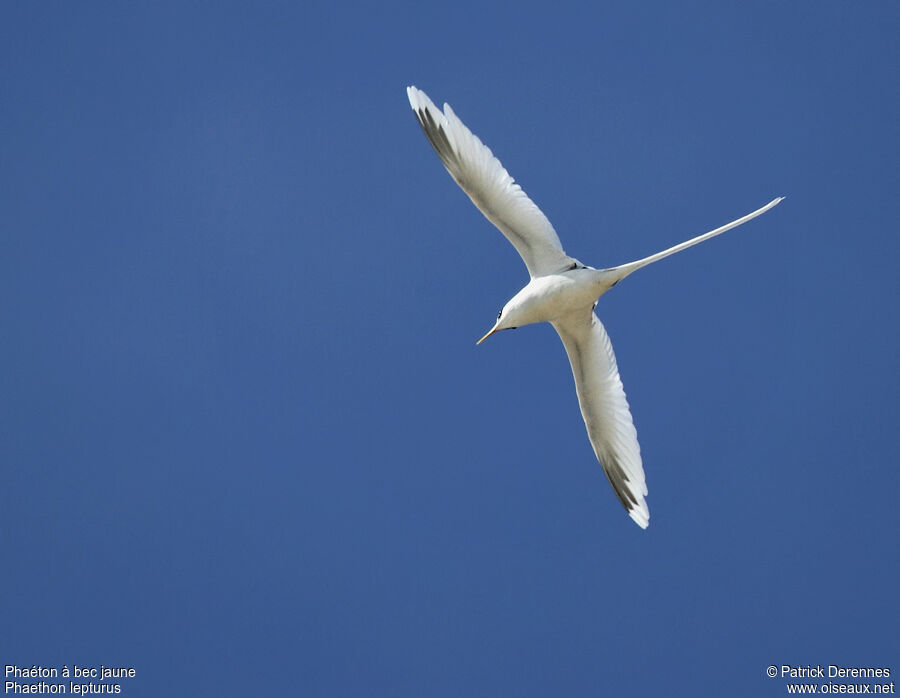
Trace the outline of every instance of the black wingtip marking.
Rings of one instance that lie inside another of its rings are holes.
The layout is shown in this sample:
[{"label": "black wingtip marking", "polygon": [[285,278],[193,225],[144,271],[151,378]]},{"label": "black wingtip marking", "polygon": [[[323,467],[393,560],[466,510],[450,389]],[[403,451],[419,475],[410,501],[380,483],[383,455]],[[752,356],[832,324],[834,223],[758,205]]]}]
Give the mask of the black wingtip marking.
[{"label": "black wingtip marking", "polygon": [[618,498],[626,510],[629,512],[638,507],[638,502],[636,497],[626,485],[630,481],[624,470],[619,464],[614,461],[604,468],[608,480]]},{"label": "black wingtip marking", "polygon": [[426,106],[415,110],[416,115],[424,134],[440,159],[449,165],[456,165],[458,158],[442,125],[436,122],[434,116]]}]

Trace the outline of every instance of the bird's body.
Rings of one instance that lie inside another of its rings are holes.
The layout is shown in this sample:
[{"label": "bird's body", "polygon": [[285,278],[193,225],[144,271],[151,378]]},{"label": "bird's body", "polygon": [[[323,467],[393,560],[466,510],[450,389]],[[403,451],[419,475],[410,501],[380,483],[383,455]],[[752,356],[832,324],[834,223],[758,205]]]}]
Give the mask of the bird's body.
[{"label": "bird's body", "polygon": [[477,344],[498,331],[546,321],[552,324],[563,342],[573,371],[579,403],[592,447],[620,501],[637,524],[646,529],[649,523],[649,510],[646,503],[647,490],[636,433],[609,338],[594,311],[598,298],[628,275],[645,266],[736,227],[774,207],[781,198],[733,222],[641,260],[606,269],[591,268],[566,254],[549,220],[513,180],[490,150],[461,122],[446,103],[442,113],[421,90],[409,86],[408,98],[423,130],[450,174],[487,218],[498,227],[520,253],[532,279],[505,304],[494,326]]},{"label": "bird's body", "polygon": [[598,298],[610,288],[614,282],[614,275],[607,270],[598,270],[588,267],[578,268],[532,278],[504,307],[500,314],[503,325],[496,330],[507,329],[545,321],[551,322],[580,309],[591,309]]}]

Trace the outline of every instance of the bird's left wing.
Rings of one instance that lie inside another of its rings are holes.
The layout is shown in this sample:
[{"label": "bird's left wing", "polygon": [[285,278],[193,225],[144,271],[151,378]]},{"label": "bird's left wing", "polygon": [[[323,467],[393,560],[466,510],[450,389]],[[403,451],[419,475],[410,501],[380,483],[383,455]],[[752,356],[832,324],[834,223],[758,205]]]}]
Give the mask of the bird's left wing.
[{"label": "bird's left wing", "polygon": [[510,241],[522,257],[531,276],[540,276],[567,269],[575,260],[567,256],[553,227],[541,210],[529,198],[492,153],[462,122],[446,103],[442,112],[436,107],[425,93],[414,87],[407,87],[410,103],[425,134],[447,170],[476,206]]},{"label": "bird's left wing", "polygon": [[644,529],[649,525],[649,511],[645,498],[648,494],[636,432],[617,366],[611,343],[603,325],[591,309],[585,308],[551,322],[563,341],[574,375],[577,395],[591,444],[616,494],[633,520]]}]

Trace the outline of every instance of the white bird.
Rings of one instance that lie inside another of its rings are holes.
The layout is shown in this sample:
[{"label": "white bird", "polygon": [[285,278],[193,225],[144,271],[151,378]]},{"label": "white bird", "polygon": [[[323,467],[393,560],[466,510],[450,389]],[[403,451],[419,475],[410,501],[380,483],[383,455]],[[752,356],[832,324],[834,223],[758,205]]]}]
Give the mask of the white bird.
[{"label": "white bird", "polygon": [[591,445],[615,492],[632,519],[644,529],[649,525],[649,511],[645,498],[648,494],[637,436],[608,335],[594,311],[598,298],[634,271],[747,222],[779,204],[783,196],[737,220],[648,257],[616,267],[595,269],[566,254],[551,223],[509,174],[487,146],[464,125],[446,102],[442,113],[424,92],[412,86],[407,88],[409,101],[423,130],[448,172],[481,212],[507,237],[525,262],[531,281],[503,306],[492,329],[478,341],[477,345],[497,331],[545,321],[551,322],[563,342],[574,376],[577,395]]}]

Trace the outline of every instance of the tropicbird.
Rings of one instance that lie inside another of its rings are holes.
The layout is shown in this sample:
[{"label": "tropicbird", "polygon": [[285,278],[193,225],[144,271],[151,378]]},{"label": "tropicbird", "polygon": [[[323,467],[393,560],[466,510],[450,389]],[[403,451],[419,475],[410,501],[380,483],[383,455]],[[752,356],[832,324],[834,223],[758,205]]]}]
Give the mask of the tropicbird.
[{"label": "tropicbird", "polygon": [[649,511],[645,498],[648,494],[637,435],[608,335],[594,311],[598,298],[634,271],[736,227],[768,211],[785,198],[779,197],[753,212],[723,226],[645,258],[619,266],[602,269],[587,266],[564,252],[558,235],[545,215],[528,197],[486,145],[464,125],[446,102],[441,112],[424,92],[411,85],[407,90],[409,102],[425,134],[449,173],[481,212],[507,237],[525,262],[531,280],[503,306],[492,329],[475,344],[479,344],[498,331],[545,321],[550,322],[563,342],[573,372],[578,400],[593,450],[615,492],[632,519],[644,529],[649,525]]}]

